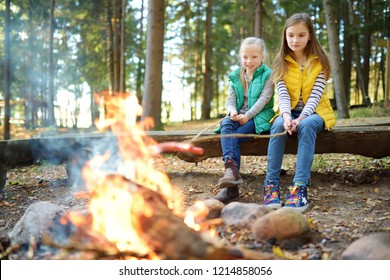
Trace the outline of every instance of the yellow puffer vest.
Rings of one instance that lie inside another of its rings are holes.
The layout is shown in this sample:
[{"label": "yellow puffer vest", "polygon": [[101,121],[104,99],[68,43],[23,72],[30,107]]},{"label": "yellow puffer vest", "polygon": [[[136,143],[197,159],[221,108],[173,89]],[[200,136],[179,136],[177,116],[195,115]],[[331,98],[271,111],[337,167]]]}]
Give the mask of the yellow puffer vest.
[{"label": "yellow puffer vest", "polygon": [[[322,70],[322,66],[317,56],[312,56],[310,57],[306,66],[302,72],[300,65],[288,54],[285,59],[286,59],[288,66],[288,71],[284,78],[287,89],[290,96],[291,104],[291,109],[295,108],[299,100],[300,94],[302,90],[302,98],[305,105],[310,95],[316,79]],[[336,123],[336,119],[325,88],[324,92],[315,111],[320,117],[322,117],[325,123],[325,127],[328,131]],[[277,116],[280,115],[280,111],[278,109]]]}]

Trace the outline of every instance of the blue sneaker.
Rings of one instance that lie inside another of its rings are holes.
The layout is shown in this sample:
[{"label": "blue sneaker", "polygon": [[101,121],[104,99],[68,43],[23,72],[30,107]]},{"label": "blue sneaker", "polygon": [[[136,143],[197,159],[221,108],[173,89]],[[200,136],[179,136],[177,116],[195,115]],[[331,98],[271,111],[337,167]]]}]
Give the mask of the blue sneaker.
[{"label": "blue sneaker", "polygon": [[294,183],[294,185],[290,186],[288,192],[286,196],[287,200],[284,206],[289,208],[294,209],[301,213],[302,213],[307,210],[307,209],[309,205],[307,197],[307,185],[298,183]]},{"label": "blue sneaker", "polygon": [[281,208],[280,196],[279,191],[279,186],[271,185],[268,185],[264,186],[264,205],[272,209],[276,209]]}]

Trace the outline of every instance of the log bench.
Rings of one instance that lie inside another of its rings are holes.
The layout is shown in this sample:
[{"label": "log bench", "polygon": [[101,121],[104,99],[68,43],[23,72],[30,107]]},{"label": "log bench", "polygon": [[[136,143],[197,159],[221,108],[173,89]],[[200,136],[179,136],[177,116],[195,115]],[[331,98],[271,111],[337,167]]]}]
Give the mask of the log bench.
[{"label": "log bench", "polygon": [[[67,162],[72,155],[78,154],[80,149],[93,148],[100,145],[106,148],[106,143],[111,143],[116,141],[116,136],[109,133],[85,133],[81,134],[65,134],[48,137],[16,140],[0,141],[0,193],[5,185],[7,177],[7,170],[19,166],[24,166],[32,164],[40,160],[45,160],[56,164]],[[331,153],[346,153],[360,155],[375,158],[382,158],[390,155],[390,125],[368,126],[337,126],[331,131],[326,131],[322,132],[318,135],[315,154]],[[175,153],[179,158],[185,161],[195,163],[199,162],[207,158],[220,157],[222,153],[219,137],[205,140],[192,142],[195,146],[203,148],[204,152],[202,155],[183,153]],[[159,143],[166,142],[190,142],[198,132],[194,131],[150,131],[146,134]],[[242,156],[265,156],[267,153],[267,149],[269,138],[255,138],[242,144],[241,149]],[[297,137],[294,133],[287,142],[285,149],[285,154],[296,154],[297,148]],[[210,136],[215,134],[211,132],[206,132],[201,136]],[[125,132],[122,137],[130,137]]]},{"label": "log bench", "polygon": [[[375,158],[382,158],[390,155],[390,126],[355,126],[353,127],[336,127],[331,131],[325,131],[320,133],[317,138],[315,154],[335,153],[345,153],[365,156]],[[179,153],[178,157],[188,162],[199,162],[207,158],[218,157],[222,156],[222,152],[220,139],[216,138],[201,142],[194,141],[195,145],[204,149],[204,154],[202,155]],[[267,151],[269,138],[256,138],[241,144],[241,154],[244,156],[263,156],[267,155]],[[298,143],[296,133],[288,138],[285,149],[285,154],[296,154]],[[177,132],[178,136],[182,140],[189,140],[193,135]],[[208,133],[205,135],[212,135],[212,133]]]}]

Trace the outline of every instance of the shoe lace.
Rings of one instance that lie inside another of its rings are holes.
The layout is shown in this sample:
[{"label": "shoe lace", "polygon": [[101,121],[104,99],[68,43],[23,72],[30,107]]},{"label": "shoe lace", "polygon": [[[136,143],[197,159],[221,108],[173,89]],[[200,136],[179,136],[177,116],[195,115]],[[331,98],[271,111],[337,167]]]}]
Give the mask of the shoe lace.
[{"label": "shoe lace", "polygon": [[266,202],[269,202],[279,198],[278,194],[279,195],[277,187],[272,185],[267,185],[269,186],[265,186],[265,190]]},{"label": "shoe lace", "polygon": [[299,200],[299,195],[300,187],[297,185],[291,186],[289,192],[287,196],[287,200],[286,204],[297,204]]}]

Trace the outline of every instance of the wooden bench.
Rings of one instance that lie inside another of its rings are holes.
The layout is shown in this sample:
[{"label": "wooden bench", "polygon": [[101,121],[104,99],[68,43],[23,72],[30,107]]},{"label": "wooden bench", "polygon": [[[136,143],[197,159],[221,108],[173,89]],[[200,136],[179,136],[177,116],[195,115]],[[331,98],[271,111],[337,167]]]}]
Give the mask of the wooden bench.
[{"label": "wooden bench", "polygon": [[[5,185],[7,170],[19,166],[31,165],[39,160],[45,160],[56,163],[62,163],[67,161],[71,155],[83,148],[93,148],[104,143],[108,143],[116,141],[116,136],[108,133],[86,133],[82,134],[68,134],[39,138],[16,140],[0,141],[0,193]],[[377,126],[344,126],[336,127],[331,131],[325,131],[320,133],[317,138],[316,151],[317,154],[329,153],[346,153],[360,155],[375,158],[382,158],[390,155],[390,125],[381,125]],[[207,158],[220,157],[222,154],[220,142],[220,138],[213,138],[205,141],[197,141],[193,142],[194,145],[203,149],[204,153],[200,155],[184,153],[175,153],[182,160],[195,163],[199,162]],[[166,142],[190,142],[198,132],[192,131],[150,131],[146,134],[159,143]],[[244,156],[266,156],[269,138],[256,138],[242,144],[240,153]],[[285,154],[296,154],[297,148],[297,138],[295,133],[288,139],[285,149]],[[207,132],[201,136],[210,136],[215,134],[211,132]],[[129,134],[124,133],[122,137],[130,137]]]},{"label": "wooden bench", "polygon": [[[375,158],[382,158],[390,155],[390,126],[354,126],[352,127],[336,127],[331,131],[325,131],[320,133],[317,138],[315,154],[334,153],[346,153],[360,155]],[[188,162],[199,162],[207,158],[222,157],[222,151],[219,137],[205,141],[196,141],[192,143],[198,147],[203,148],[205,154],[201,155],[182,153],[177,153],[179,158]],[[269,138],[255,138],[247,142],[242,143],[241,148],[241,154],[244,156],[263,156],[267,155],[267,150]],[[151,136],[159,142],[170,141],[190,141],[195,135],[195,133],[179,131],[173,132],[151,132]],[[292,134],[287,141],[285,149],[285,154],[296,154],[298,141],[296,134]],[[214,135],[214,133],[206,133],[201,136],[209,136]]]}]

